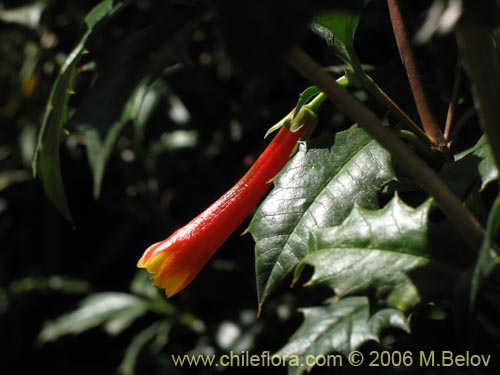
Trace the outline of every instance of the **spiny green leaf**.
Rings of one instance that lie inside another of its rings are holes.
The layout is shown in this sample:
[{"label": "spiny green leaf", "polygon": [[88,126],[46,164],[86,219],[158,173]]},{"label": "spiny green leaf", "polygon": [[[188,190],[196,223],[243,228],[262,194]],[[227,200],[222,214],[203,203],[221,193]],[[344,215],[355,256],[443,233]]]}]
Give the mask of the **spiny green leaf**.
[{"label": "spiny green leaf", "polygon": [[84,299],[80,304],[79,308],[72,312],[64,315],[53,321],[50,321],[45,324],[38,338],[44,342],[55,340],[64,335],[71,334],[80,334],[80,333],[100,325],[104,325],[104,327],[109,334],[118,334],[126,328],[136,319],[144,314],[149,307],[148,303],[143,299],[133,295],[124,293],[105,292],[94,294]]},{"label": "spiny green leaf", "polygon": [[370,330],[375,336],[379,337],[385,329],[392,327],[398,328],[408,333],[410,332],[410,328],[409,323],[406,317],[402,311],[397,309],[390,308],[386,308],[377,312],[373,315],[371,317],[369,321]]},{"label": "spiny green leaf", "polygon": [[[277,354],[298,355],[302,363],[306,363],[305,358],[310,355],[324,355],[334,351],[346,355],[368,340],[376,340],[376,336],[371,332],[368,324],[369,314],[369,305],[367,297],[351,297],[329,305],[302,309],[304,316],[304,321],[297,331],[291,336],[291,342],[281,349]],[[300,374],[304,371],[310,370],[312,366],[289,367],[289,374]]]},{"label": "spiny green leaf", "polygon": [[382,187],[394,177],[389,154],[383,148],[361,129],[354,127],[346,131],[337,133],[335,137],[329,137],[301,144],[298,152],[275,180],[275,188],[257,210],[249,227],[256,242],[256,268],[259,303],[262,304],[272,291],[289,275],[300,260],[306,255],[310,229],[340,224],[349,213],[355,203],[365,207],[376,208],[378,195]]},{"label": "spiny green leaf", "polygon": [[62,66],[57,78],[53,84],[40,130],[32,167],[34,174],[38,175],[46,194],[63,216],[71,222],[71,216],[62,180],[59,149],[64,136],[64,129],[67,119],[68,110],[67,106],[69,98],[73,91],[73,83],[76,72],[76,67],[85,51],[86,42],[93,32],[95,27],[111,17],[121,9],[122,3],[113,4],[112,0],[105,0],[96,6],[89,14],[87,23],[88,29],[78,44],[70,54]]},{"label": "spiny green leaf", "polygon": [[[340,353],[346,356],[366,342],[370,340],[378,341],[380,332],[392,326],[408,330],[406,319],[399,311],[392,309],[383,310],[370,318],[370,308],[368,299],[364,297],[351,297],[327,305],[302,309],[304,316],[304,322],[293,335],[290,342],[278,352],[279,355],[298,356],[299,366],[289,366],[289,374],[298,375],[305,371],[309,371],[312,367],[307,363],[306,358],[311,355],[316,357],[334,352]],[[342,363],[347,361],[344,357]]]},{"label": "spiny green leaf", "polygon": [[459,274],[460,269],[435,256],[430,249],[428,241],[428,217],[431,200],[414,209],[405,204],[397,196],[381,210],[371,210],[359,207],[355,207],[343,223],[335,227],[313,230],[311,234],[309,254],[304,258],[304,263],[314,265],[314,273],[310,283],[323,283],[333,288],[338,296],[363,292],[372,289],[376,291],[379,298],[387,298],[390,305],[405,310],[414,305],[424,297],[439,295],[448,292]]}]

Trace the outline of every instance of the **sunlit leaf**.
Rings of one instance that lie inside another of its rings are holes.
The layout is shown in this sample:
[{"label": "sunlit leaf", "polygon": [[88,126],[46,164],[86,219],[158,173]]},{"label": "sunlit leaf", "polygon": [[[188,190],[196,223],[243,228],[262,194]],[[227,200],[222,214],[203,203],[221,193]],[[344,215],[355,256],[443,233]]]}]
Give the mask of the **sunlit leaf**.
[{"label": "sunlit leaf", "polygon": [[429,201],[414,209],[405,205],[397,196],[381,210],[372,210],[356,207],[340,226],[313,230],[310,239],[310,251],[303,262],[314,266],[314,273],[310,283],[320,283],[328,285],[333,288],[338,296],[375,290],[378,298],[387,299],[389,304],[403,310],[407,309],[426,297],[440,295],[450,291],[460,272],[459,268],[442,260],[431,251],[428,241],[428,217],[430,205]]},{"label": "sunlit leaf", "polygon": [[348,12],[336,10],[319,15],[314,20],[333,34],[333,37],[338,39],[346,46],[353,44],[354,35],[360,19],[360,13]]},{"label": "sunlit leaf", "polygon": [[354,38],[361,15],[361,9],[354,11],[348,11],[337,9],[320,14],[316,16],[312,25],[312,29],[328,43],[332,47],[339,58],[349,65],[353,64],[357,64],[357,57],[353,56],[354,52]]},{"label": "sunlit leaf", "polygon": [[337,133],[336,136],[308,142],[300,146],[298,152],[274,181],[275,187],[256,212],[249,228],[256,242],[256,261],[257,287],[260,305],[273,290],[289,275],[300,260],[307,254],[309,231],[314,228],[337,225],[341,223],[355,204],[366,207],[376,208],[378,204],[377,198],[382,187],[394,177],[389,154],[377,143],[370,138],[363,130],[354,127],[349,130]]},{"label": "sunlit leaf", "polygon": [[[290,342],[277,353],[279,354],[299,357],[300,366],[289,366],[289,375],[298,375],[314,367],[305,358],[317,358],[333,352],[346,356],[369,340],[378,341],[380,332],[392,326],[408,330],[408,325],[405,318],[400,311],[389,309],[383,310],[370,318],[370,307],[367,297],[351,297],[324,306],[301,309],[304,314],[304,321],[298,330],[293,335]],[[346,357],[338,360],[337,365],[347,363]]]},{"label": "sunlit leaf", "polygon": [[384,330],[391,327],[398,328],[408,333],[410,332],[410,326],[407,318],[401,310],[391,308],[387,308],[377,312],[370,317],[369,324],[371,332],[378,337],[382,334]]}]

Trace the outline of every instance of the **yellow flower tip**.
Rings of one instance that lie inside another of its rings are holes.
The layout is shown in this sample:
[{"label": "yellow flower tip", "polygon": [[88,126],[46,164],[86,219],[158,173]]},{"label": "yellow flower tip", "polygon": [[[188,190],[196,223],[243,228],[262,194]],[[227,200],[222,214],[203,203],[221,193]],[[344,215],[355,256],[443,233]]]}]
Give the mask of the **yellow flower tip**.
[{"label": "yellow flower tip", "polygon": [[167,297],[171,297],[179,292],[189,284],[201,270],[208,259],[201,258],[194,256],[188,247],[185,247],[174,241],[169,239],[156,243],[150,246],[139,260],[137,264],[138,268],[145,268],[149,273],[154,285],[157,287],[165,289],[165,293]]},{"label": "yellow flower tip", "polygon": [[168,253],[164,251],[158,251],[162,249],[161,248],[162,242],[159,242],[152,245],[146,249],[143,255],[139,260],[137,264],[137,268],[146,268],[149,273],[154,274],[158,273],[160,269],[162,264],[168,256]]},{"label": "yellow flower tip", "polygon": [[192,278],[189,280],[189,274],[180,274],[167,279],[161,280],[162,284],[160,287],[164,288],[166,296],[169,298],[176,294],[182,290],[191,282]]}]

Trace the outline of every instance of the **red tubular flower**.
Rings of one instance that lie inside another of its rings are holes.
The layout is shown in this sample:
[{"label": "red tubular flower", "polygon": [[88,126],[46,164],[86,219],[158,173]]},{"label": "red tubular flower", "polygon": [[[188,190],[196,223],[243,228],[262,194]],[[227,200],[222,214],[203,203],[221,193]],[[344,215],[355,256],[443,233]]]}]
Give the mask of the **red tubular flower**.
[{"label": "red tubular flower", "polygon": [[[166,239],[150,246],[144,253],[138,263],[138,267],[147,269],[153,279],[154,285],[165,289],[167,297],[171,297],[187,286],[201,270],[215,252],[238,227],[257,205],[271,185],[271,181],[287,162],[297,142],[307,129],[311,128],[311,123],[300,127],[294,133],[283,126],[271,142],[243,177],[228,191],[204,211],[183,227],[177,230]],[[305,116],[306,122],[315,122],[315,116]]]}]

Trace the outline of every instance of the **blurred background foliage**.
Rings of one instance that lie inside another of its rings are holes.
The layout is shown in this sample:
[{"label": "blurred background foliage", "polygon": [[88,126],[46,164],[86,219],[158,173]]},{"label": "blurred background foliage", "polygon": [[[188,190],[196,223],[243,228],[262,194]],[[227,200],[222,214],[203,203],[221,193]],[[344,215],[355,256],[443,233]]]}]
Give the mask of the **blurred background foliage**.
[{"label": "blurred background foliage", "polygon": [[[182,61],[141,87],[142,92],[112,150],[104,173],[99,199],[94,199],[94,184],[85,149],[86,138],[71,128],[61,147],[62,176],[74,224],[64,219],[49,201],[38,180],[32,178],[31,163],[35,151],[37,136],[51,88],[60,68],[85,31],[84,17],[99,1],[79,0],[50,0],[42,1],[0,0],[0,373],[109,374],[119,370],[122,374],[213,373],[213,368],[175,369],[166,353],[192,353],[219,354],[229,350],[276,351],[283,346],[302,320],[296,308],[320,303],[328,293],[320,287],[306,293],[298,286],[292,291],[286,286],[268,301],[258,319],[252,237],[233,235],[190,287],[170,300],[151,286],[146,274],[134,266],[145,248],[192,218],[236,181],[264,147],[263,133],[291,110],[306,83],[288,68],[277,63],[272,72],[250,71],[241,61],[249,57],[236,48],[230,57],[226,49],[233,41],[221,35],[235,25],[202,20],[189,35],[189,47]],[[356,41],[362,62],[373,67],[372,75],[411,115],[415,112],[393,38],[384,1],[372,1],[362,19]],[[90,51],[102,51],[104,58],[118,58],[104,53],[132,32],[152,23],[179,25],[174,13],[165,12],[161,1],[135,0],[88,43]],[[441,121],[445,118],[457,55],[448,35],[416,49],[430,95]],[[75,108],[83,103],[96,78],[91,60],[83,56],[68,107]],[[300,23],[293,35],[324,61],[334,64],[340,63],[321,40]],[[346,127],[351,124],[330,106],[324,106],[317,134]],[[433,323],[415,335],[439,335],[444,346],[451,328]],[[411,5],[420,23],[431,1]],[[101,104],[95,115],[105,117],[114,103]],[[468,131],[477,136],[479,128],[473,124]],[[267,53],[250,56],[268,61]],[[283,1],[275,7],[286,14]],[[369,101],[361,90],[357,97]],[[263,22],[263,36],[269,35]],[[230,5],[222,10],[235,12]],[[237,369],[239,373],[253,369]]]}]

